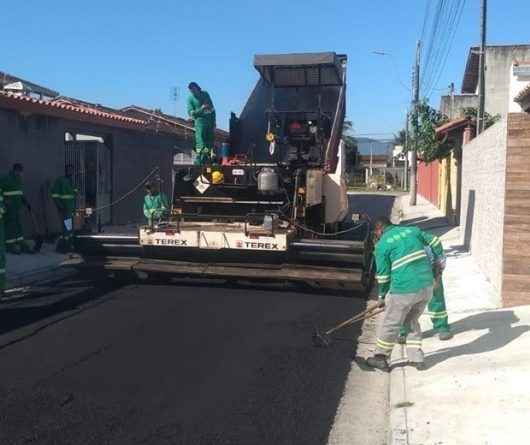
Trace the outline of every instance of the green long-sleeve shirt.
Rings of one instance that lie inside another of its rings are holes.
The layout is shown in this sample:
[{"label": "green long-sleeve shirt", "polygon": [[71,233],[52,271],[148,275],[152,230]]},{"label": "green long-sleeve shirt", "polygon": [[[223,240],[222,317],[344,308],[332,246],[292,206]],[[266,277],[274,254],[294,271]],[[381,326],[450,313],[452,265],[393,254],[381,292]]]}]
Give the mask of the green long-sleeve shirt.
[{"label": "green long-sleeve shirt", "polygon": [[148,219],[149,223],[153,218],[159,218],[169,211],[168,199],[165,194],[161,193],[157,193],[152,195],[147,194],[144,199],[143,210],[144,216]]},{"label": "green long-sleeve shirt", "polygon": [[430,247],[435,258],[443,255],[443,247],[439,238],[416,227],[391,225],[385,229],[381,238],[376,244],[375,253],[377,272],[376,278],[379,286],[379,297],[384,298],[388,292],[395,294],[413,293],[433,284],[433,275],[431,262],[424,247]]},{"label": "green long-sleeve shirt", "polygon": [[25,201],[24,197],[23,188],[23,184],[21,178],[12,172],[0,179],[0,184],[3,190],[4,203],[6,207],[9,211],[17,211]]},{"label": "green long-sleeve shirt", "polygon": [[56,179],[52,187],[51,191],[51,195],[59,211],[63,212],[67,215],[72,215],[75,209],[75,205],[76,197],[78,190],[74,186],[70,178],[64,176]]},{"label": "green long-sleeve shirt", "polygon": [[[196,95],[190,94],[187,100],[187,111],[189,116],[195,121],[198,119],[208,121],[211,125],[215,126],[216,119],[216,115],[214,107],[210,96],[207,91],[202,90]],[[202,109],[202,105],[208,105],[209,110]]]}]

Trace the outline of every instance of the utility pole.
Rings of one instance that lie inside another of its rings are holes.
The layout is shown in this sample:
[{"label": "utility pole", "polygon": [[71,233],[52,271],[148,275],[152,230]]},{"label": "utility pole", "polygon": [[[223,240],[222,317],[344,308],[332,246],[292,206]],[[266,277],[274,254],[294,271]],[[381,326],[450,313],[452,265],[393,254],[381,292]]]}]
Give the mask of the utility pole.
[{"label": "utility pole", "polygon": [[171,88],[171,98],[175,103],[175,116],[178,116],[178,103],[180,95],[180,88],[179,86],[175,86]]},{"label": "utility pole", "polygon": [[451,82],[450,87],[451,106],[449,119],[455,119],[456,117],[455,115],[454,117],[455,107],[455,87],[454,82]]},{"label": "utility pole", "polygon": [[405,191],[408,190],[408,159],[409,153],[408,155],[409,137],[409,125],[410,113],[411,112],[407,111],[406,116],[405,136],[404,157],[404,173],[403,188]]},{"label": "utility pole", "polygon": [[479,58],[479,105],[477,115],[477,137],[484,129],[485,101],[485,67],[487,23],[487,0],[481,0],[481,38]]},{"label": "utility pole", "polygon": [[410,205],[415,207],[417,200],[417,160],[418,138],[419,103],[420,91],[420,65],[421,41],[418,41],[416,51],[416,59],[413,78],[413,98],[412,102],[413,114],[413,135],[414,139],[411,154],[410,179]]}]

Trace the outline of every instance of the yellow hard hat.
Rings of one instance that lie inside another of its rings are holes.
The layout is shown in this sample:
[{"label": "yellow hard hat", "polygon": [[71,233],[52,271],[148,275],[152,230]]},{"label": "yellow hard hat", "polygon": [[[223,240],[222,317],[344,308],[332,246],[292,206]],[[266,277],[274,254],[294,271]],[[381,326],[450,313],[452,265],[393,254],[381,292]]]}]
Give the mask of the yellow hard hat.
[{"label": "yellow hard hat", "polygon": [[224,179],[224,176],[222,172],[220,171],[214,171],[212,174],[212,183],[214,184],[218,184],[223,183]]}]

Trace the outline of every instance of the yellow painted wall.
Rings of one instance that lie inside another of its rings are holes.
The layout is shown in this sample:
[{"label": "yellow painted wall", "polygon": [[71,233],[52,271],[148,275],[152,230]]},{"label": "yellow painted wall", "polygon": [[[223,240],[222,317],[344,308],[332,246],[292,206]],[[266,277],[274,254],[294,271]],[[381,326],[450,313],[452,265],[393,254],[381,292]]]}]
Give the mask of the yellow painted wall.
[{"label": "yellow painted wall", "polygon": [[438,207],[441,211],[449,220],[451,222],[455,220],[456,212],[457,183],[458,177],[458,164],[454,156],[453,151],[447,157],[440,161],[438,189]]}]

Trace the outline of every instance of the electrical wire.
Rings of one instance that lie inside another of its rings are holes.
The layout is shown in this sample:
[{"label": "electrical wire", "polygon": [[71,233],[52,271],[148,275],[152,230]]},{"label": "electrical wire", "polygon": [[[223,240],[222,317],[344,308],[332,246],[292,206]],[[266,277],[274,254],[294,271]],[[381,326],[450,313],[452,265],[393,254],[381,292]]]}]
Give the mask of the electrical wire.
[{"label": "electrical wire", "polygon": [[425,36],[425,32],[427,27],[429,16],[430,14],[431,0],[427,0],[422,29],[421,36],[420,40],[423,41]]},{"label": "electrical wire", "polygon": [[445,8],[442,12],[440,20],[440,24],[437,42],[434,43],[435,48],[430,66],[429,76],[426,81],[424,87],[427,94],[424,96],[429,97],[432,93],[432,89],[435,85],[444,67],[444,63],[446,59],[446,55],[452,41],[452,36],[456,28],[455,25],[460,7],[461,0],[449,0]]},{"label": "electrical wire", "polygon": [[160,171],[160,168],[157,166],[144,178],[134,187],[129,191],[116,200],[110,203],[94,209],[92,209],[92,213],[97,213],[103,210],[114,206],[121,202],[138,190],[142,185],[144,185],[147,180],[156,173]]},{"label": "electrical wire", "polygon": [[444,4],[444,0],[438,0],[437,6],[436,6],[431,26],[430,38],[429,38],[427,47],[426,56],[423,62],[422,70],[423,74],[421,86],[422,90],[428,77],[428,71],[431,66],[432,59],[435,48],[435,44],[437,37],[441,19],[441,15],[443,8]]},{"label": "electrical wire", "polygon": [[455,22],[453,30],[451,35],[449,41],[442,63],[441,67],[435,80],[427,97],[430,98],[437,86],[445,69],[446,63],[447,65],[447,60],[453,46],[456,35],[457,30],[460,24],[465,4],[465,0],[459,0],[458,9],[455,16]]},{"label": "electrical wire", "polygon": [[[422,89],[427,93],[423,95],[428,99],[432,96],[445,70],[447,60],[453,46],[454,41],[462,16],[465,4],[465,0],[439,0],[432,21],[432,28],[427,47],[427,55],[422,64]],[[424,18],[424,23],[429,21],[428,18]]]}]

